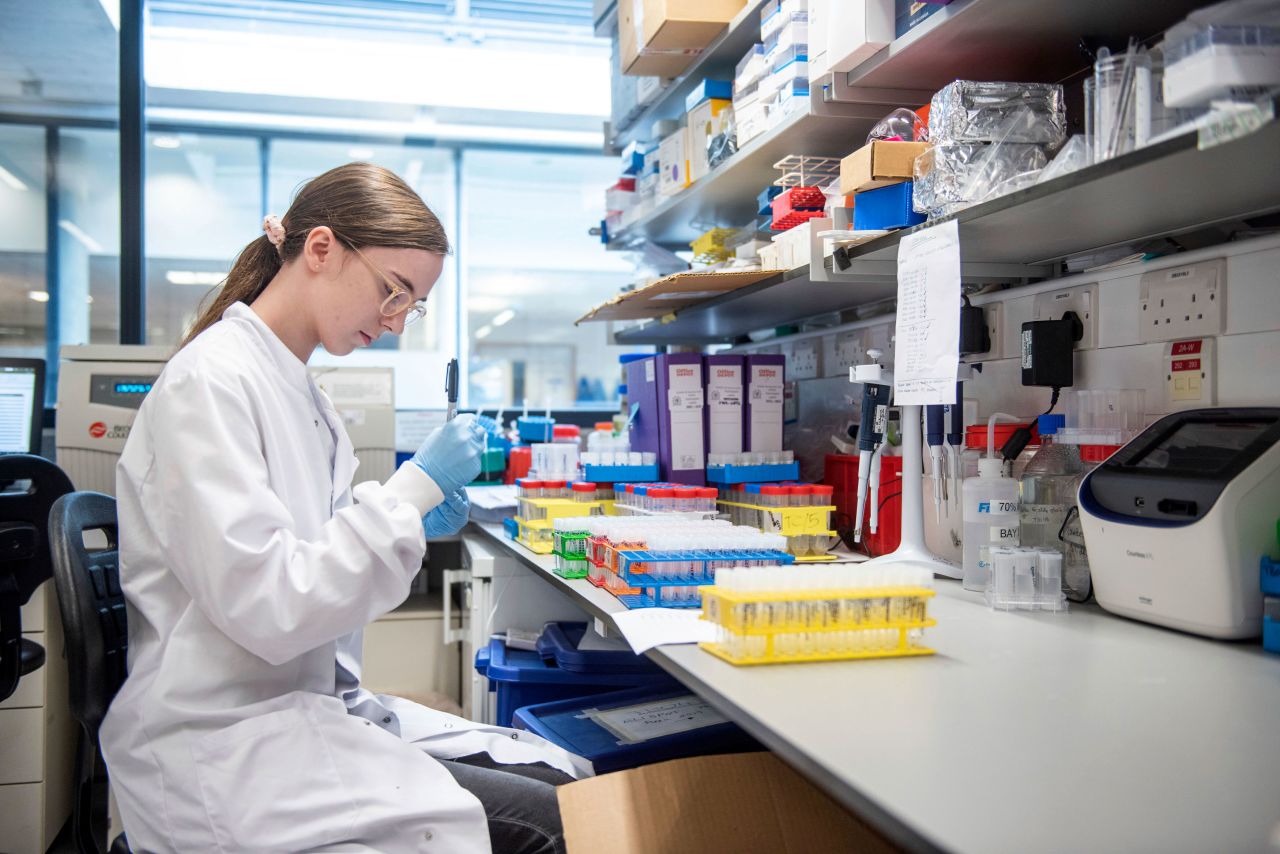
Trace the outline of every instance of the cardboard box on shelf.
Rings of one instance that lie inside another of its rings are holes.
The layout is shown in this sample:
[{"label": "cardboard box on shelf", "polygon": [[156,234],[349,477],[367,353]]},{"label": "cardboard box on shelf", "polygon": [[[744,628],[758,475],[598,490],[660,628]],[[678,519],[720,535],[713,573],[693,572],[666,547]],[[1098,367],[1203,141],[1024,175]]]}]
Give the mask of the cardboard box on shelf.
[{"label": "cardboard box on shelf", "polygon": [[687,128],[682,128],[662,140],[658,148],[659,176],[658,194],[664,196],[674,195],[689,185],[688,161]]},{"label": "cardboard box on shelf", "polygon": [[712,42],[743,7],[746,0],[618,0],[619,50],[623,74],[674,77],[682,73],[699,53]]},{"label": "cardboard box on shelf", "polygon": [[913,177],[913,165],[915,158],[929,147],[929,143],[917,142],[874,140],[841,160],[840,167],[840,193],[845,194],[860,192],[909,180]]},{"label": "cardboard box on shelf", "polygon": [[887,854],[898,850],[858,817],[850,813],[770,753],[760,752],[679,759],[586,779],[557,788],[568,854],[647,854],[651,852],[732,852],[736,854],[832,854],[857,850],[866,854]]}]

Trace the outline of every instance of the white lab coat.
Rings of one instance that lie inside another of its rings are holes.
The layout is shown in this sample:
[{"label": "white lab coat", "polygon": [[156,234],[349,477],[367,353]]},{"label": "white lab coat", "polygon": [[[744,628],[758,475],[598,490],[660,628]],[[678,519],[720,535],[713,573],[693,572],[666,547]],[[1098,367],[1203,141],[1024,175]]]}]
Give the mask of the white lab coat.
[{"label": "white lab coat", "polygon": [[405,600],[426,548],[420,517],[442,499],[439,488],[410,462],[384,484],[366,482],[349,489],[357,461],[340,418],[298,361],[248,306],[237,302],[208,330],[172,358],[143,404],[117,469],[121,575],[128,608],[130,673],[101,727],[101,744],[130,843],[135,852],[269,851],[488,852],[487,822],[481,805],[435,760],[484,752],[505,763],[543,761],[575,776],[589,772],[582,760],[528,733],[474,723],[397,698],[374,695],[359,686],[362,627]]}]

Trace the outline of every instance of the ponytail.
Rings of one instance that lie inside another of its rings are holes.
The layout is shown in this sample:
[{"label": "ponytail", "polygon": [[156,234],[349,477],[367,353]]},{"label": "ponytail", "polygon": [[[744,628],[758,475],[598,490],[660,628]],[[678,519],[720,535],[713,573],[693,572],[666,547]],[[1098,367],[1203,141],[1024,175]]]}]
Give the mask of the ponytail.
[{"label": "ponytail", "polygon": [[285,264],[301,254],[310,231],[321,225],[330,227],[338,241],[349,248],[376,246],[419,249],[442,255],[450,253],[450,246],[441,223],[413,189],[391,171],[371,164],[356,162],[334,168],[304,184],[282,219],[269,218],[278,246],[264,233],[242,250],[220,288],[206,297],[198,317],[181,343],[184,347],[221,318],[226,309],[236,302],[253,303]]},{"label": "ponytail", "polygon": [[282,266],[280,255],[264,234],[247,245],[236,259],[227,277],[218,289],[210,292],[202,301],[199,316],[185,336],[180,348],[184,347],[202,332],[219,320],[224,312],[235,302],[252,303],[262,292]]}]

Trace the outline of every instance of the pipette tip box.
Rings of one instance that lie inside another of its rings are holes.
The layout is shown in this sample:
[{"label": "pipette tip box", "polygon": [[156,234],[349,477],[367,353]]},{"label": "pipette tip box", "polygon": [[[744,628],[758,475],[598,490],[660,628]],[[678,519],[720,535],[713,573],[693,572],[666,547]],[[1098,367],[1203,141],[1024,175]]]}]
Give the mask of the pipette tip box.
[{"label": "pipette tip box", "polygon": [[657,481],[659,477],[659,468],[656,463],[651,465],[584,465],[584,475],[583,480],[593,483],[635,483]]},{"label": "pipette tip box", "polygon": [[732,465],[708,467],[706,477],[708,483],[723,484],[750,483],[764,483],[799,480],[799,461],[787,463],[746,466],[736,466]]}]

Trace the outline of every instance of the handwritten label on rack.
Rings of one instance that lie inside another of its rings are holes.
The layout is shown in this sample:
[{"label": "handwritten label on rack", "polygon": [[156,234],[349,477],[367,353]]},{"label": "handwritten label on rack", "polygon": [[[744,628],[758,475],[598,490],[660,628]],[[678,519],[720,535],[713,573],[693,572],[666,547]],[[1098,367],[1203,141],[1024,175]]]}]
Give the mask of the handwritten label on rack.
[{"label": "handwritten label on rack", "polygon": [[955,385],[958,371],[959,313],[961,300],[960,255],[957,220],[952,220],[901,238],[898,253],[898,286],[894,376],[894,403],[902,405],[950,404],[955,402]]}]

